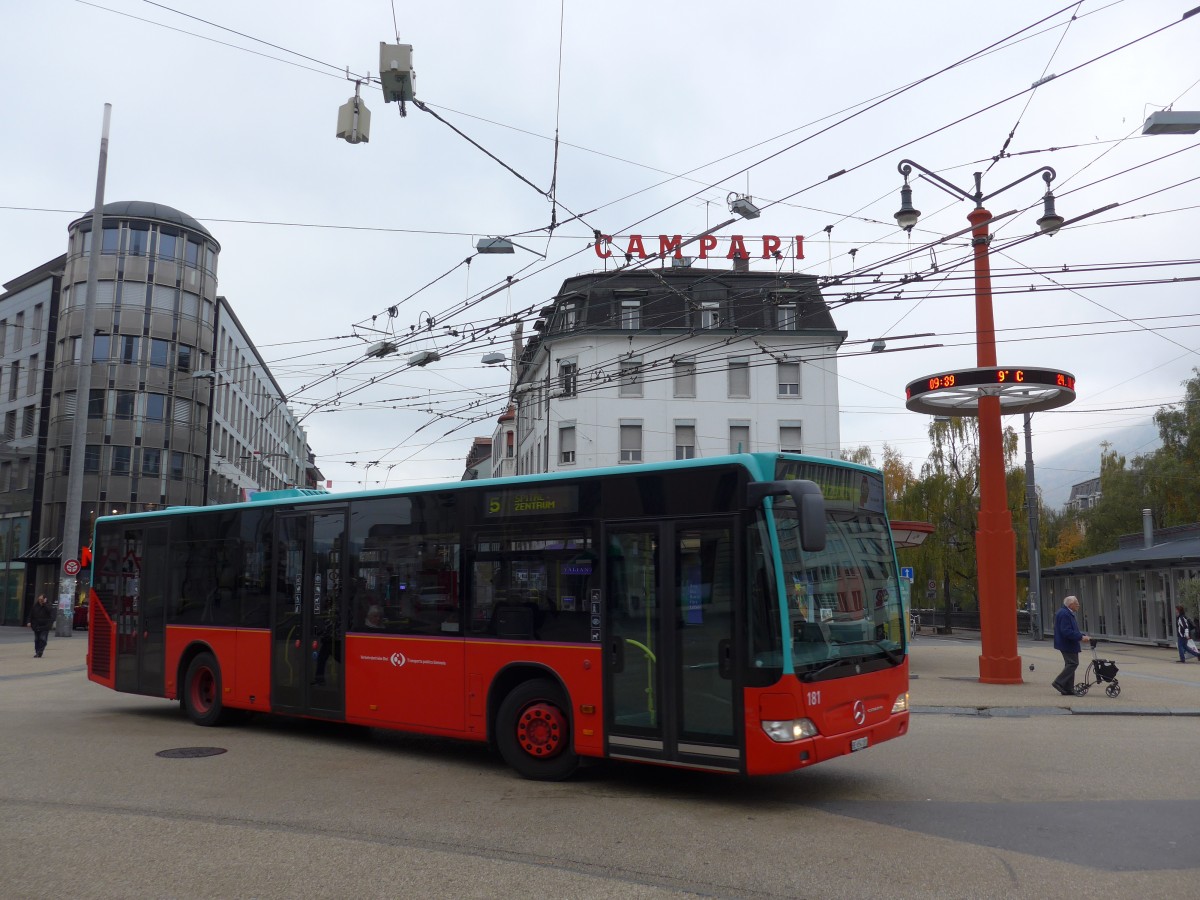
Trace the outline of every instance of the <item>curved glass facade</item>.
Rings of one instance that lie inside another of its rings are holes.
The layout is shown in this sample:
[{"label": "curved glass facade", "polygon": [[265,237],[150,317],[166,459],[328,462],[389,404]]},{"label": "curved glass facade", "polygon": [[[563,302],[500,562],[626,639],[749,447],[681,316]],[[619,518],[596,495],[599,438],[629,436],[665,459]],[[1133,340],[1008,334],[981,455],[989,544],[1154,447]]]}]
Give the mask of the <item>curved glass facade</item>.
[{"label": "curved glass facade", "polygon": [[[206,229],[189,216],[164,205],[141,202],[106,203],[101,236],[93,235],[91,213],[71,224],[55,339],[55,363],[46,456],[47,527],[61,530],[75,414],[88,416],[81,531],[85,533],[96,515],[154,509],[169,505],[202,505],[205,501],[207,445],[214,379],[195,376],[212,368],[219,245]],[[82,331],[90,254],[99,248],[100,255],[90,352],[91,382],[88,397],[77,397],[77,364],[85,351]]]}]

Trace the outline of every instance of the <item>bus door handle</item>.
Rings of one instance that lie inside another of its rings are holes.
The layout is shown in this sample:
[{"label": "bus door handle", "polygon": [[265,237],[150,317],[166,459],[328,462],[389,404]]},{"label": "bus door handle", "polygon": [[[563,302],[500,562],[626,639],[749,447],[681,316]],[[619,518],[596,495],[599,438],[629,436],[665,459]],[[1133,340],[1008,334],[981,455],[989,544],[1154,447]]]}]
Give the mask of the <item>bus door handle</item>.
[{"label": "bus door handle", "polygon": [[612,639],[610,647],[610,663],[611,671],[618,674],[624,670],[625,657],[624,648],[624,638],[615,635]]},{"label": "bus door handle", "polygon": [[730,639],[723,639],[718,642],[717,654],[718,652],[718,673],[721,678],[728,680],[732,678],[732,644]]}]

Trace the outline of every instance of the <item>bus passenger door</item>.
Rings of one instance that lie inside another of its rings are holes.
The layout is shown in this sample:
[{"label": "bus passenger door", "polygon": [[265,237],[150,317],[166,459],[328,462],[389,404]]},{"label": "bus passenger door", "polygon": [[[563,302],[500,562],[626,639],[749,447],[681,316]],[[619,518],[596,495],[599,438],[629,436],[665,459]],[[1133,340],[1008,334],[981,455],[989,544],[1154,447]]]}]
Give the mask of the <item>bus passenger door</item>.
[{"label": "bus passenger door", "polygon": [[[140,526],[123,529],[120,551],[121,555],[115,621],[117,633],[115,690],[159,696],[164,696],[165,642],[165,598],[168,572],[167,531],[166,526]],[[143,565],[145,559],[151,561],[147,567]]]},{"label": "bus passenger door", "polygon": [[609,527],[605,539],[606,569],[606,729],[610,756],[680,762],[695,767],[738,771],[742,765],[741,694],[734,657],[735,611],[742,587],[735,577],[739,562],[733,520],[694,522],[666,522]]},{"label": "bus passenger door", "polygon": [[344,511],[314,513],[281,513],[276,520],[276,546],[278,552],[272,640],[272,710],[331,719],[344,716],[344,617],[343,588],[345,515]]}]

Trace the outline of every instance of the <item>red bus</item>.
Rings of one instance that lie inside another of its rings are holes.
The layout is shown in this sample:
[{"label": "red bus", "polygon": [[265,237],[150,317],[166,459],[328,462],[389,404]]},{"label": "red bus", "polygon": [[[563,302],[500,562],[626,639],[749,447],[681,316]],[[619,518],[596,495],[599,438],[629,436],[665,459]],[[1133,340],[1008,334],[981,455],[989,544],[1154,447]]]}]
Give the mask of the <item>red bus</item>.
[{"label": "red bus", "polygon": [[247,710],[490,742],[523,777],[557,780],[569,776],[584,758],[610,758],[749,775],[791,771],[902,735],[908,728],[907,629],[880,473],[854,464],[787,454],[742,454],[721,458],[341,494],[295,491],[258,494],[251,502],[100,518],[94,532],[88,678],[116,690],[178,700],[194,723],[213,726]]}]

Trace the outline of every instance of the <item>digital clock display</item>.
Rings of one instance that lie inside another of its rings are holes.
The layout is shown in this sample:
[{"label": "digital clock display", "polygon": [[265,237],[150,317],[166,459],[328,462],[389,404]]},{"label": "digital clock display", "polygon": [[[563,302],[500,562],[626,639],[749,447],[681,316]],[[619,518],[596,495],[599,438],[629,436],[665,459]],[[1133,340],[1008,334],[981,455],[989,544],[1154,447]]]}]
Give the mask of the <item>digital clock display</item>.
[{"label": "digital clock display", "polygon": [[1051,388],[1055,387],[1074,392],[1075,388],[1075,377],[1069,373],[1057,370],[1019,367],[986,367],[940,373],[908,383],[906,390],[906,400],[927,393],[946,389],[998,385],[1014,387],[1025,386],[1032,388]]}]

